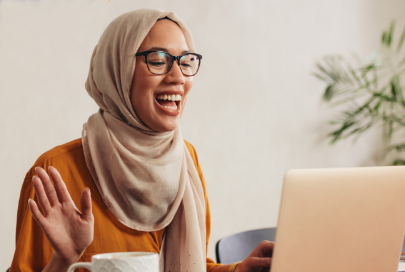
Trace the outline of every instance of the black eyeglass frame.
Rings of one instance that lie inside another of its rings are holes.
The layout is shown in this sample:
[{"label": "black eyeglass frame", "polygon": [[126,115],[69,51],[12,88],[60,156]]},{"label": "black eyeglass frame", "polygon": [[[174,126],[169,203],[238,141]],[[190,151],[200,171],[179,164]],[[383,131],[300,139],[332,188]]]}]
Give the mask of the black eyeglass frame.
[{"label": "black eyeglass frame", "polygon": [[[200,67],[202,56],[202,55],[195,53],[188,53],[178,56],[171,55],[170,53],[163,51],[155,50],[151,50],[153,51],[146,51],[140,52],[135,54],[135,56],[142,56],[142,54],[145,58],[145,61],[148,69],[152,74],[161,75],[167,74],[171,69],[175,60],[176,60],[183,75],[188,76],[195,76],[198,72]],[[151,53],[164,53],[170,56],[171,56],[172,60],[167,70],[164,74],[160,74],[154,73],[151,71],[147,62],[147,56]],[[198,67],[196,71],[193,75],[186,75],[183,71],[180,64],[180,59],[186,55],[194,55],[198,57],[199,59]]]}]

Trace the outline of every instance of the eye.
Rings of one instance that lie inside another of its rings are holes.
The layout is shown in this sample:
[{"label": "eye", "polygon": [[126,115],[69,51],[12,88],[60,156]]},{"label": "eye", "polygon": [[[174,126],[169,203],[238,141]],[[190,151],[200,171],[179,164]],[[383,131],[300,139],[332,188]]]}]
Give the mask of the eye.
[{"label": "eye", "polygon": [[158,68],[165,67],[167,64],[168,63],[167,54],[163,52],[153,52],[149,54],[147,58],[147,63],[149,67],[153,67]]},{"label": "eye", "polygon": [[153,67],[158,67],[165,66],[166,64],[166,62],[161,60],[150,60],[152,61],[148,61],[148,65],[155,66]]},{"label": "eye", "polygon": [[190,68],[191,66],[190,62],[183,62],[182,61],[181,66],[186,68]]},{"label": "eye", "polygon": [[189,54],[182,57],[181,62],[181,66],[184,68],[191,68],[195,66],[196,66],[196,64],[197,58],[193,55]]}]

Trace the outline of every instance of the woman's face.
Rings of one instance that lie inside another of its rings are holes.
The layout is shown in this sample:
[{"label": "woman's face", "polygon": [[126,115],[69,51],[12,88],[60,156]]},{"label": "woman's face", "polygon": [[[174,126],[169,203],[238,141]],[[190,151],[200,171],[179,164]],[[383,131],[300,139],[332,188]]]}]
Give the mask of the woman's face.
[{"label": "woman's face", "polygon": [[[188,94],[193,84],[193,77],[188,77],[183,75],[176,60],[171,69],[167,74],[161,75],[152,74],[148,69],[144,56],[137,56],[135,69],[131,92],[131,99],[132,105],[138,117],[149,127],[157,131],[162,132],[171,131],[176,129],[187,99]],[[183,34],[179,26],[170,20],[165,19],[156,22],[140,46],[138,52],[153,50],[164,51],[176,56],[181,55],[189,51]],[[160,95],[176,95],[178,100],[178,94],[181,98],[181,101],[172,101],[157,98],[164,98]]]}]

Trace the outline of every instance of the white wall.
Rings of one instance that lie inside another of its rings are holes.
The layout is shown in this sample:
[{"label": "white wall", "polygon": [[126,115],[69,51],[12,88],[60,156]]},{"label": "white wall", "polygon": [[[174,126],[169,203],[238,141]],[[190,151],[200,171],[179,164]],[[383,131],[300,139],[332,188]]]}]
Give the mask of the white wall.
[{"label": "white wall", "polygon": [[325,54],[338,53],[346,55],[356,52],[365,57],[379,46],[380,34],[389,24],[392,19],[397,19],[397,26],[404,26],[405,1],[397,0],[313,0],[309,1],[219,0],[192,1],[188,0],[167,1],[113,0],[108,4],[103,1],[22,1],[0,0],[0,7],[0,212],[0,271],[9,266],[13,257],[16,214],[20,189],[25,174],[40,154],[55,146],[80,137],[83,123],[98,109],[84,88],[91,52],[107,23],[123,12],[138,8],[149,7],[175,11],[185,22],[193,33],[198,52],[203,55],[202,67],[195,81],[181,124],[184,138],[195,146],[206,178],[212,213],[212,231],[209,256],[214,257],[215,242],[222,237],[241,231],[276,225],[283,173],[290,168],[361,166],[377,164],[380,144],[380,138],[377,130],[367,134],[355,143],[348,141],[330,147],[324,137],[330,130],[326,123],[333,111],[320,101],[324,85],[311,75],[315,61]]}]

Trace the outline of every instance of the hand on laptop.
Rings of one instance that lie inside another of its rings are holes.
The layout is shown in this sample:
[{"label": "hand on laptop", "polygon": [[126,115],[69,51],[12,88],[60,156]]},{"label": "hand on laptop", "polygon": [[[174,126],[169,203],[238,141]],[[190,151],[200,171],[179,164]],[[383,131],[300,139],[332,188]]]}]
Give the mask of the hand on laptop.
[{"label": "hand on laptop", "polygon": [[274,243],[269,241],[264,240],[256,247],[248,257],[237,266],[235,272],[269,272],[271,264],[273,248],[274,248]]}]

